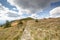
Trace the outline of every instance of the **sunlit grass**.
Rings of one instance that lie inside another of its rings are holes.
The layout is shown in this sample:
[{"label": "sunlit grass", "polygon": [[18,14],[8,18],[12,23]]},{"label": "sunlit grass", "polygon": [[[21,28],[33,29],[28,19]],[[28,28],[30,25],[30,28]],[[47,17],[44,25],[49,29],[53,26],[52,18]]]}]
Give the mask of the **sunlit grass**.
[{"label": "sunlit grass", "polygon": [[[16,20],[12,22],[11,21],[11,27],[4,28],[4,24],[1,28],[0,26],[0,40],[20,40],[22,35],[24,31],[26,26],[29,27],[30,33],[34,40],[60,40],[60,18],[52,18],[54,19],[51,18],[49,19],[44,19],[38,20],[38,22],[35,21],[37,20],[29,20],[29,18],[28,21],[24,21],[24,20],[28,20],[26,19],[25,19],[22,21],[18,20],[16,22]],[[13,25],[12,24],[16,23],[17,24]],[[28,25],[27,26],[27,24],[28,24]]]}]

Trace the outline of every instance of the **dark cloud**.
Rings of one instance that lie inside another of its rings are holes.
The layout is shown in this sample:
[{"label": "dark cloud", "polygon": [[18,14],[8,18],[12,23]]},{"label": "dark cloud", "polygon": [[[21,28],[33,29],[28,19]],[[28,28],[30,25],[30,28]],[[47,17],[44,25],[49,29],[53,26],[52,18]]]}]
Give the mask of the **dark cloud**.
[{"label": "dark cloud", "polygon": [[59,0],[11,0],[11,2],[8,0],[9,2],[14,4],[24,9],[27,9],[31,11],[31,12],[35,12],[39,10],[43,9],[49,6],[51,2],[55,2]]},{"label": "dark cloud", "polygon": [[9,17],[20,17],[20,15],[14,13],[8,12],[7,15]]}]

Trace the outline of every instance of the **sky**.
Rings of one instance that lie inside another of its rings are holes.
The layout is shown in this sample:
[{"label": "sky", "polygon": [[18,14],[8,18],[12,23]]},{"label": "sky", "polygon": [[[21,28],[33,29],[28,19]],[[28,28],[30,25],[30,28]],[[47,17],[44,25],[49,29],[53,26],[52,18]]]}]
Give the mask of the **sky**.
[{"label": "sky", "polygon": [[12,21],[10,20],[15,20],[24,18],[29,17],[41,19],[42,18],[56,17],[60,17],[60,0],[0,0],[0,24],[5,22],[7,20]]}]

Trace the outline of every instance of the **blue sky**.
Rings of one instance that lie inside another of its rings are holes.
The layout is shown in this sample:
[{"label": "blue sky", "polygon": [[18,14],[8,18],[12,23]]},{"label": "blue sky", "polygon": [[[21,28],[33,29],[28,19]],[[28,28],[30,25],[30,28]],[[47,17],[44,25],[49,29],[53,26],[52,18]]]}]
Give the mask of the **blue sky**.
[{"label": "blue sky", "polygon": [[14,10],[12,9],[17,7],[11,5],[6,1],[8,0],[0,0],[0,3],[4,6],[10,9],[10,10]]},{"label": "blue sky", "polygon": [[[2,23],[3,21],[5,21],[5,20],[16,20],[17,19],[25,18],[25,17],[33,17],[33,18],[37,17],[37,18],[45,18],[45,17],[47,18],[50,17],[51,15],[50,15],[50,11],[51,11],[57,7],[60,7],[60,1],[59,0],[55,0],[56,2],[54,2],[54,0],[49,0],[49,1],[47,1],[47,3],[44,5],[44,3],[43,2],[45,2],[44,0],[37,0],[37,2],[36,1],[34,2],[34,0],[33,1],[34,3],[31,2],[31,1],[23,0],[23,1],[22,0],[17,0],[17,1],[16,0],[0,0],[0,23]],[[25,1],[28,3],[29,2],[30,3],[31,2],[31,4],[32,6],[29,5],[28,7],[28,4],[25,4]],[[38,2],[40,3],[40,5],[37,5],[37,6],[35,4],[38,4]],[[23,3],[20,3],[20,1]],[[47,5],[47,3],[50,5]],[[39,1],[41,1],[41,3]],[[47,6],[45,6],[46,4]],[[31,9],[31,7],[33,8]],[[40,8],[42,9],[40,10]],[[25,9],[27,9],[26,11]],[[53,12],[51,14],[53,14]],[[3,21],[1,21],[2,19]],[[57,14],[57,13],[54,13]],[[17,4],[15,5],[15,4]],[[22,5],[20,6],[20,5]],[[1,8],[3,8],[1,9]],[[45,8],[43,9],[43,8]],[[60,10],[60,8],[59,9]],[[54,17],[56,17],[54,16]],[[51,2],[50,2],[51,1]],[[53,2],[52,1],[53,1]],[[36,3],[35,3],[36,2]],[[35,3],[35,4],[34,4]],[[25,6],[25,7],[24,6]],[[34,6],[34,7],[33,7]],[[35,6],[36,6],[36,7]],[[20,8],[19,8],[20,7]],[[55,11],[55,10],[54,10]],[[60,13],[60,12],[59,12]],[[57,15],[58,16],[58,15]]]}]

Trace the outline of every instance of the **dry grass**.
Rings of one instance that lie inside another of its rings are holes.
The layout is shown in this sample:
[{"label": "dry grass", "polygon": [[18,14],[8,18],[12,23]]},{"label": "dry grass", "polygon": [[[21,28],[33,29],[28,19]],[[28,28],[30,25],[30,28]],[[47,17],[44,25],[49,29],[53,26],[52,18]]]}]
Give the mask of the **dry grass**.
[{"label": "dry grass", "polygon": [[[23,33],[27,23],[28,23],[28,24],[27,28],[28,26],[30,31],[32,37],[33,37],[34,40],[60,40],[60,18],[55,18],[51,19],[52,18],[48,19],[42,19],[37,21],[39,22],[35,22],[35,20],[29,20],[28,22],[26,21],[22,21],[23,23],[23,25],[17,24],[20,22],[18,21],[17,20],[16,25],[14,21],[12,25],[14,26],[16,27],[12,27],[6,28],[0,27],[0,40],[16,40],[20,39]],[[24,18],[24,20],[25,20],[25,19]],[[13,25],[13,24],[14,24],[15,25]]]}]

